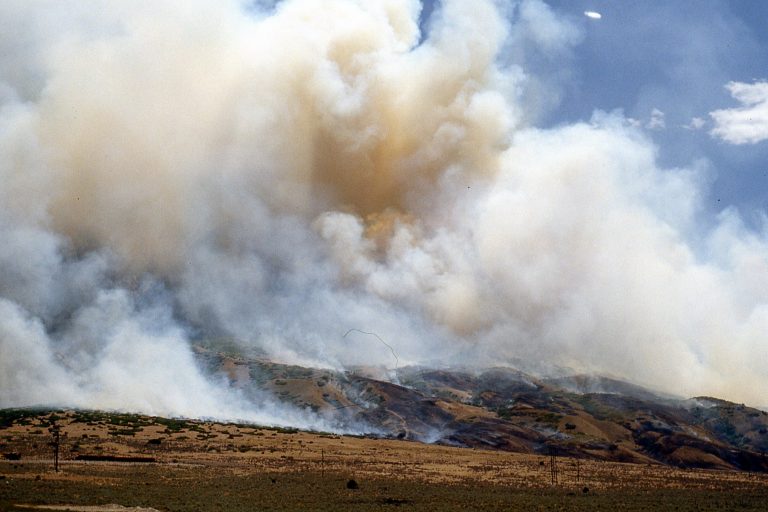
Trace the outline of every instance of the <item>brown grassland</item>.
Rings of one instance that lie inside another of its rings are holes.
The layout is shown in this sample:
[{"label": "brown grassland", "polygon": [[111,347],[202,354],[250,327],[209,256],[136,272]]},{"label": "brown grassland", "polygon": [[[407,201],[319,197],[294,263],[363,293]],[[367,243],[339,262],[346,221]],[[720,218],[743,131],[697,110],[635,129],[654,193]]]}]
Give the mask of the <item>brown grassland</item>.
[{"label": "brown grassland", "polygon": [[[0,510],[31,510],[31,506],[49,505],[48,510],[77,510],[79,506],[102,506],[80,510],[108,510],[107,504],[172,511],[336,510],[565,510],[602,511],[641,510],[768,510],[768,475],[730,471],[686,470],[654,464],[627,464],[556,457],[557,483],[552,484],[551,457],[422,444],[408,441],[389,440],[196,421],[170,420],[143,416],[69,411],[56,413],[19,413],[1,418],[0,447],[5,460],[0,460]],[[54,473],[48,428],[54,419],[62,430],[60,471]],[[133,457],[155,462],[130,462]],[[348,488],[352,479],[358,488]]]}]

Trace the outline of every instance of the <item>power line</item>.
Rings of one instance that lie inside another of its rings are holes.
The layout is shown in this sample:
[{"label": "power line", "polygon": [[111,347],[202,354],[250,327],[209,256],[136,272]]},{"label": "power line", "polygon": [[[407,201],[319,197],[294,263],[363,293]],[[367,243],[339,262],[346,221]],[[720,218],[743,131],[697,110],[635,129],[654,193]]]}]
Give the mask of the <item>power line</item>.
[{"label": "power line", "polygon": [[394,357],[396,362],[395,369],[396,374],[399,367],[399,359],[392,346],[385,341],[377,334],[372,332],[367,332],[359,329],[353,328],[347,331],[343,336],[345,339],[349,333],[354,332],[358,332],[366,335],[370,335],[375,337],[384,345],[389,348]]}]

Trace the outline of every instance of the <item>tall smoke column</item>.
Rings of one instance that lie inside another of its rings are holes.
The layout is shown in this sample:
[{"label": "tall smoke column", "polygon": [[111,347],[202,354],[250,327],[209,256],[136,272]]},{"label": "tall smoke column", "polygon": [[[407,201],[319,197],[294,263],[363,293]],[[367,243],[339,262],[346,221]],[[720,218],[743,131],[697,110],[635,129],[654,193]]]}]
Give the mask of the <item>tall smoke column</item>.
[{"label": "tall smoke column", "polygon": [[267,10],[235,0],[32,2],[11,0],[0,6],[0,406],[46,403],[129,409],[160,414],[236,417],[305,425],[321,420],[273,402],[247,403],[223,382],[212,382],[197,368],[190,347],[194,339],[234,338],[248,350],[293,363],[337,367],[359,363],[391,365],[391,353],[373,339],[341,337],[350,327],[378,333],[394,347],[402,364],[492,363],[525,360],[613,374],[684,394],[707,394],[760,404],[767,391],[768,268],[766,235],[748,230],[734,211],[725,210],[712,230],[699,221],[699,169],[659,169],[652,143],[618,114],[595,113],[590,122],[544,130],[529,126],[545,97],[530,91],[548,84],[547,77],[526,73],[523,49],[555,54],[572,51],[580,32],[538,0],[518,1],[506,13],[493,1],[444,0],[432,15],[428,34],[419,34],[419,1],[286,0]]}]

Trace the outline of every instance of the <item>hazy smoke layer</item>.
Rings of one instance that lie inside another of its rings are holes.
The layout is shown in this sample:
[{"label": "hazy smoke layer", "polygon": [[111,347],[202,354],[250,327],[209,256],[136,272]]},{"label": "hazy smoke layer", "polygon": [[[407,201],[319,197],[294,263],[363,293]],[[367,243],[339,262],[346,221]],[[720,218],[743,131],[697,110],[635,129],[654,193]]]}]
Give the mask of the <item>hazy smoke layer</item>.
[{"label": "hazy smoke layer", "polygon": [[304,425],[317,419],[266,402],[246,405],[224,382],[209,382],[197,368],[190,348],[193,339],[237,339],[244,347],[284,361],[339,367],[354,364],[393,365],[392,352],[371,336],[345,332],[352,328],[375,332],[395,348],[401,363],[499,363],[521,359],[609,373],[683,394],[705,394],[762,404],[768,390],[768,242],[764,233],[747,231],[734,211],[725,210],[715,226],[705,228],[697,216],[700,190],[698,169],[658,169],[651,142],[619,115],[597,113],[590,122],[542,131],[528,123],[556,97],[563,77],[527,74],[525,51],[561,56],[580,40],[578,31],[536,0],[524,1],[501,13],[494,1],[445,0],[433,16],[428,34],[419,33],[419,1],[287,0],[268,10],[236,0],[107,0],[88,2],[5,0],[0,9],[0,406],[44,403],[131,409],[160,414],[229,416]]}]

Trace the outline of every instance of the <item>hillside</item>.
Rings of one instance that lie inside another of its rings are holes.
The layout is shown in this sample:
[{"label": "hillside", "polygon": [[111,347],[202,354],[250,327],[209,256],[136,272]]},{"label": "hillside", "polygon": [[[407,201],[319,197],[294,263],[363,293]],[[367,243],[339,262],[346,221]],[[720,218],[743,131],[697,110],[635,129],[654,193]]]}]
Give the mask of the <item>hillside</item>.
[{"label": "hillside", "polygon": [[249,359],[198,349],[198,357],[210,372],[224,374],[247,395],[268,389],[283,401],[315,411],[344,425],[380,436],[462,447],[483,448],[535,454],[553,453],[597,460],[664,464],[687,468],[733,469],[749,471],[768,471],[768,414],[759,410],[713,398],[701,397],[684,400],[661,396],[649,390],[619,380],[581,375],[541,380],[511,368],[493,368],[480,371],[413,368],[398,369],[396,383],[380,378],[384,372],[363,368],[343,372],[286,365],[258,359]]}]

